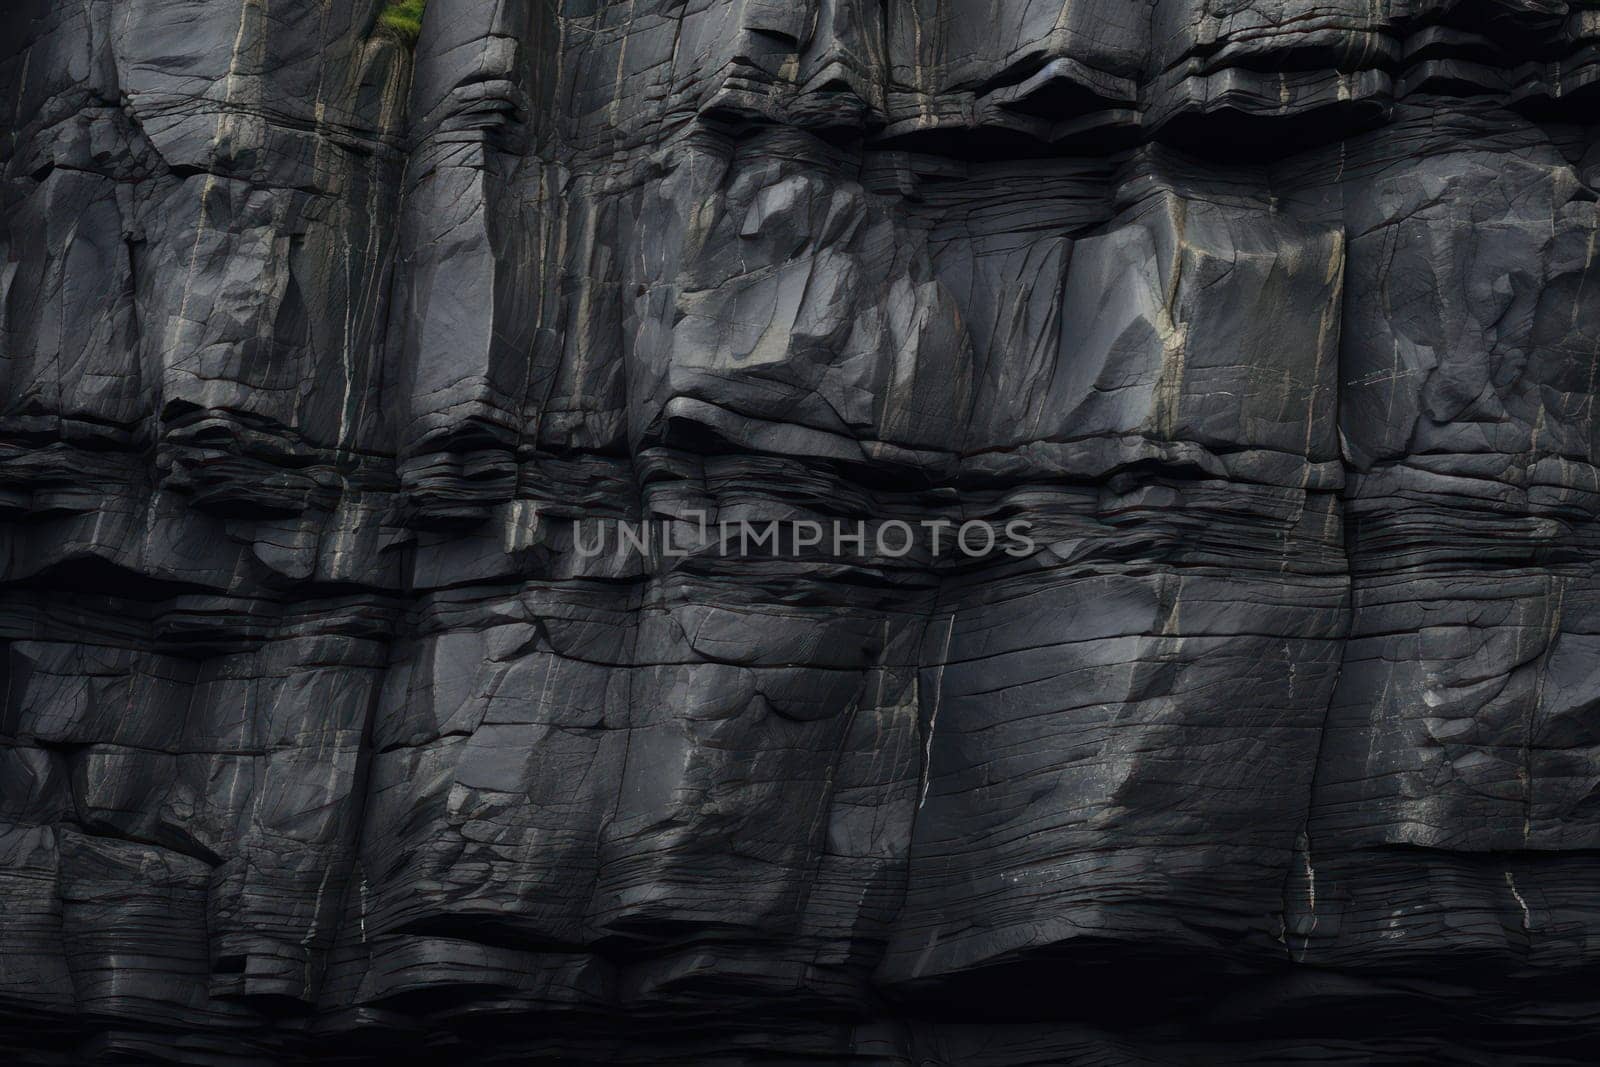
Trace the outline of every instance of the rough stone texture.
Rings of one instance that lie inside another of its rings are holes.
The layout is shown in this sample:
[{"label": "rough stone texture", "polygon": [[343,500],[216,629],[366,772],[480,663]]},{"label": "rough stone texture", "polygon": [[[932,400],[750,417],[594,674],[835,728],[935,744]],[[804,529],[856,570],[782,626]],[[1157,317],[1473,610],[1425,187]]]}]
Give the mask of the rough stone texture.
[{"label": "rough stone texture", "polygon": [[[0,1045],[12,1063],[352,1061],[881,1064],[1590,1062],[1600,1030],[1600,129],[1600,5],[1564,0],[431,0],[415,50],[380,26],[381,0],[2,0],[0,14],[0,590]],[[579,518],[692,520],[1026,519],[1039,544],[1029,557],[575,550]]]}]

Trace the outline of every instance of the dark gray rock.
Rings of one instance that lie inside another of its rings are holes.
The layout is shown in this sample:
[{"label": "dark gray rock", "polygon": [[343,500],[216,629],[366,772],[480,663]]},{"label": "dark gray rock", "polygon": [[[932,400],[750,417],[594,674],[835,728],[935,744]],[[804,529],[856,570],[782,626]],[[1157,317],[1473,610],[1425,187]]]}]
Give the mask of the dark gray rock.
[{"label": "dark gray rock", "polygon": [[[1589,1062],[1600,1017],[1600,415],[1600,7],[1586,0],[432,0],[415,43],[384,25],[385,0],[7,0],[0,17],[0,1040],[10,1063],[422,1062],[1007,1064]],[[949,531],[969,520],[1028,523],[1031,551],[952,552]],[[943,521],[946,550],[884,551],[880,531]],[[864,547],[795,544],[804,524],[861,524]],[[776,548],[737,544],[718,523],[785,524]],[[684,552],[620,541],[620,526],[672,530]]]}]

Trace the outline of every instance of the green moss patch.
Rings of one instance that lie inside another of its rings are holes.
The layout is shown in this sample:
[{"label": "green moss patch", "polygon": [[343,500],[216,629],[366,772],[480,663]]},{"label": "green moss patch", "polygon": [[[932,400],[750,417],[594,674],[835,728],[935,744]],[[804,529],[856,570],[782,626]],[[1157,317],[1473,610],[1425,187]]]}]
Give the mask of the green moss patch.
[{"label": "green moss patch", "polygon": [[392,0],[379,16],[379,25],[394,33],[409,47],[414,47],[420,36],[422,22],[427,0]]}]

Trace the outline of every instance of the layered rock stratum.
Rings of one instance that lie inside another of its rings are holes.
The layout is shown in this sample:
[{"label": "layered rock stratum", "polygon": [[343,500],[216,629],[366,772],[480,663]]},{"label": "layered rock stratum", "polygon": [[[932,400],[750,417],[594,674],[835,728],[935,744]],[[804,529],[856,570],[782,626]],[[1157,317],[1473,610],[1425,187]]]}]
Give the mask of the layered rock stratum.
[{"label": "layered rock stratum", "polygon": [[[5,0],[0,5],[0,689],[0,1046],[12,1063],[795,1063],[970,1067],[1013,1064],[1591,1062],[1600,1020],[1600,287],[1600,5],[1561,0],[431,0],[414,42],[375,0]],[[721,522],[1027,522],[1031,555],[852,551],[579,551],[584,521],[690,526]]]}]

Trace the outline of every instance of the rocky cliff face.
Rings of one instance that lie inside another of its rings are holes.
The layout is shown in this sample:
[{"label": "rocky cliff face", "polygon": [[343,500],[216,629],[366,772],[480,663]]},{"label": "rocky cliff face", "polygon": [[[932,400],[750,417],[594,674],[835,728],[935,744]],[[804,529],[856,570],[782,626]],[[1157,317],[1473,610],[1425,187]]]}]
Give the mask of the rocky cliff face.
[{"label": "rocky cliff face", "polygon": [[[382,0],[6,0],[0,13],[0,639],[0,1043],[18,1063],[372,1061],[877,1064],[1585,1062],[1600,1024],[1600,224],[1600,6],[1560,0],[432,0],[415,43],[384,25]],[[1035,551],[967,553],[689,542],[584,550],[585,522],[694,530],[718,522],[1027,523]]]}]

